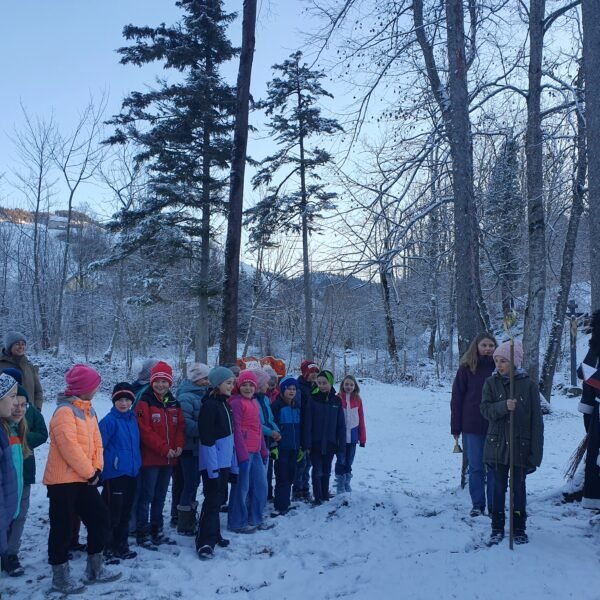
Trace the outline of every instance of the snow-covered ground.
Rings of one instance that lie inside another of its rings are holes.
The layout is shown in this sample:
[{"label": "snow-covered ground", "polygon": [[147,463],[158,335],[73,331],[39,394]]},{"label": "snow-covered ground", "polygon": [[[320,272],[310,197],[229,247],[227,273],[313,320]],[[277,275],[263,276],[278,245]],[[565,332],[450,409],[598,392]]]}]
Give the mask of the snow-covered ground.
[{"label": "snow-covered ground", "polygon": [[[270,599],[397,598],[419,600],[514,598],[598,600],[600,596],[599,535],[589,523],[591,514],[577,504],[561,504],[562,470],[583,435],[582,419],[576,410],[578,399],[555,395],[552,414],[545,416],[545,446],[543,466],[528,479],[529,544],[510,551],[507,542],[490,549],[481,545],[489,534],[490,524],[488,517],[469,518],[470,494],[459,486],[461,455],[452,453],[453,441],[449,433],[449,389],[444,386],[432,391],[367,382],[363,387],[368,439],[366,449],[358,449],[354,468],[353,493],[348,497],[337,497],[317,508],[302,504],[287,516],[276,519],[276,528],[251,535],[224,534],[233,542],[228,549],[217,548],[214,560],[205,562],[196,559],[192,539],[178,536],[167,527],[167,533],[177,537],[177,547],[161,547],[159,552],[138,549],[138,558],[122,563],[123,578],[116,583],[88,587],[82,598],[102,596],[127,599]],[[47,502],[43,485],[35,484],[21,554],[26,571],[25,578],[0,578],[1,597],[12,600],[45,598],[50,585],[50,567],[46,564]],[[48,446],[36,450],[39,478],[43,472]],[[100,417],[112,406],[106,395],[94,402]],[[72,563],[73,572],[83,574],[86,558],[80,554]],[[43,411],[48,422],[55,405],[48,403]]]}]

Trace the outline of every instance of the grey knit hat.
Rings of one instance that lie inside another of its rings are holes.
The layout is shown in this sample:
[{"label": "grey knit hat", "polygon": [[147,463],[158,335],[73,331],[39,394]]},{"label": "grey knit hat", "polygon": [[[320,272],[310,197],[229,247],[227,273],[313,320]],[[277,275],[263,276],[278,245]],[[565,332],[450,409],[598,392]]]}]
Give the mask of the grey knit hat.
[{"label": "grey knit hat", "polygon": [[0,399],[4,398],[12,389],[14,387],[18,385],[17,381],[9,375],[5,373],[0,373]]},{"label": "grey knit hat", "polygon": [[221,384],[229,379],[235,378],[233,372],[229,368],[218,366],[210,370],[208,376],[209,382],[212,387],[217,387]]},{"label": "grey knit hat", "polygon": [[150,381],[151,371],[154,366],[160,362],[158,359],[146,359],[142,364],[141,368],[137,376],[137,381],[142,384],[148,384]]},{"label": "grey knit hat", "polygon": [[189,366],[188,372],[188,377],[190,381],[195,382],[207,378],[209,373],[210,369],[206,364],[202,363],[194,363]]},{"label": "grey knit hat", "polygon": [[10,350],[12,346],[18,342],[22,341],[26,343],[26,338],[22,333],[15,331],[9,331],[5,333],[3,340],[3,347],[8,355],[10,354]]}]

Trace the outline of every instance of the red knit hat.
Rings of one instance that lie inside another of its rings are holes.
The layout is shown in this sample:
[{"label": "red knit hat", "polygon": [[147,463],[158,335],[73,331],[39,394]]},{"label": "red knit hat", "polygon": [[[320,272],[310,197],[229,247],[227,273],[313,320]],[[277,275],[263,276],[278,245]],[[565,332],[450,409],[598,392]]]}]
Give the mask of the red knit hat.
[{"label": "red knit hat", "polygon": [[100,386],[101,380],[100,374],[92,368],[84,364],[75,364],[65,375],[65,381],[67,385],[65,391],[65,395],[79,397],[83,395],[89,394],[94,391]]},{"label": "red knit hat", "polygon": [[240,374],[237,379],[237,385],[239,389],[244,383],[252,383],[256,389],[258,387],[257,378],[255,372],[251,370],[242,370]]},{"label": "red knit hat", "polygon": [[304,360],[300,366],[300,370],[303,377],[306,378],[309,374],[314,373],[319,373],[321,370],[319,366],[313,361],[309,360]]},{"label": "red knit hat", "polygon": [[169,364],[163,361],[160,361],[151,369],[150,382],[151,383],[158,379],[166,379],[171,385],[173,382],[173,373],[172,369]]}]

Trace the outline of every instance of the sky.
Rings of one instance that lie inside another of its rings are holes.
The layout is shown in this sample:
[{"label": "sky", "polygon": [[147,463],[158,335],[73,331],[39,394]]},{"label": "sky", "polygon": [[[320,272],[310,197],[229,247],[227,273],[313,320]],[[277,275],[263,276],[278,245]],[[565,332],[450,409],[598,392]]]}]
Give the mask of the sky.
[{"label": "sky", "polygon": [[[30,116],[54,120],[64,135],[71,130],[91,97],[98,99],[105,93],[108,97],[106,117],[118,112],[122,100],[131,90],[142,90],[164,72],[159,65],[140,67],[119,65],[116,49],[126,44],[122,36],[123,26],[127,24],[155,26],[162,22],[173,25],[182,14],[173,0],[59,0],[4,0],[0,25],[0,68],[2,75],[2,91],[0,98],[0,174],[4,174],[5,180],[0,186],[0,205],[17,206],[18,202],[9,183],[17,165],[12,138],[23,126],[22,105]],[[252,92],[255,97],[264,97],[267,82],[272,76],[271,65],[284,60],[290,53],[303,46],[304,40],[300,30],[309,28],[303,0],[259,0],[256,46],[252,78]],[[253,157],[261,158],[267,151],[263,133],[255,138],[248,150]],[[241,44],[241,17],[228,30],[235,45]],[[241,12],[242,0],[225,0],[225,10]],[[234,83],[237,72],[237,60],[225,71]],[[86,195],[99,199],[98,192],[88,187]],[[110,208],[98,206],[99,213],[107,215],[113,212]]]}]

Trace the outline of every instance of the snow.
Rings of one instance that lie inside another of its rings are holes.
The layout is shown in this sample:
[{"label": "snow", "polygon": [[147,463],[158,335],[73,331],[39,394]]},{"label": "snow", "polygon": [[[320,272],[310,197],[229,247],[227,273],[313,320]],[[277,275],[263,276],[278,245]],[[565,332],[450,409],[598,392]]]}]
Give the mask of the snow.
[{"label": "snow", "polygon": [[[92,586],[80,598],[108,595],[115,599],[174,598],[272,599],[395,598],[422,600],[512,598],[597,600],[600,596],[598,568],[597,531],[588,521],[592,515],[578,504],[561,504],[562,470],[584,433],[581,416],[576,411],[578,399],[555,394],[552,414],[545,416],[545,456],[541,468],[528,478],[529,544],[510,551],[507,542],[489,549],[480,544],[489,536],[490,522],[487,517],[469,518],[470,501],[468,491],[459,487],[461,455],[452,453],[453,440],[449,432],[449,385],[424,390],[383,384],[368,380],[363,385],[368,441],[366,448],[357,450],[352,493],[315,508],[302,504],[286,517],[277,517],[275,529],[248,535],[224,534],[232,541],[228,549],[217,548],[214,560],[201,562],[195,555],[192,539],[178,536],[166,526],[167,533],[177,538],[177,545],[154,552],[137,548],[138,558],[121,564],[123,578],[115,583]],[[46,561],[48,503],[43,485],[37,483],[32,489],[32,504],[20,553],[27,574],[20,579],[1,578],[2,598],[35,600],[48,597],[51,570]],[[107,395],[100,395],[94,403],[100,417],[112,406]],[[43,471],[48,448],[48,444],[36,450],[39,479]],[[86,557],[79,554],[72,562],[73,573],[83,575]],[[47,403],[43,409],[47,422],[55,405]]]}]

